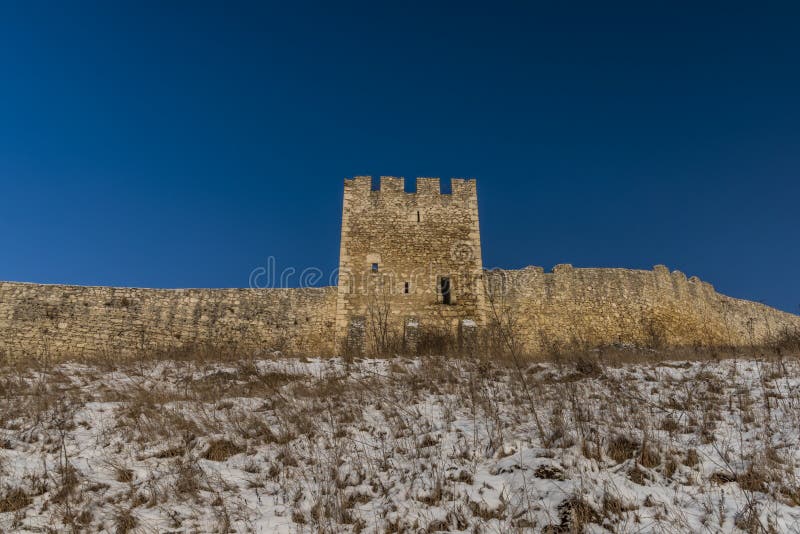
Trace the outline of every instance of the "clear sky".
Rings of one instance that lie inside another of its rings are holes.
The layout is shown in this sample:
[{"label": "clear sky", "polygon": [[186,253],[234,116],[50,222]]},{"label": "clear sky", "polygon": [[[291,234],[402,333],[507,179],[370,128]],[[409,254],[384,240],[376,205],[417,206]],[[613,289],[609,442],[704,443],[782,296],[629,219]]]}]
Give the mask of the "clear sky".
[{"label": "clear sky", "polygon": [[343,177],[363,174],[478,178],[484,266],[516,268],[531,264],[649,268],[660,263],[711,282],[719,291],[797,312],[800,300],[800,13],[796,2],[483,2],[255,3],[146,2],[0,2],[0,279],[31,282],[170,287],[246,287],[250,272],[275,256],[278,268],[315,266],[328,273],[337,266]]}]

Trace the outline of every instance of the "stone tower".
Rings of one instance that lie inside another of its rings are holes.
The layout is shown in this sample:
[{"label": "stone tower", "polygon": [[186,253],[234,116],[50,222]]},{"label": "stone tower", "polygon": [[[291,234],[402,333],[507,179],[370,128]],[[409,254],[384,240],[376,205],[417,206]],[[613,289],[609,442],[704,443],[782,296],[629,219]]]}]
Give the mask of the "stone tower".
[{"label": "stone tower", "polygon": [[406,345],[413,344],[420,331],[432,330],[462,336],[465,328],[473,330],[485,320],[483,280],[476,183],[474,179],[451,179],[451,194],[441,194],[439,178],[416,178],[416,193],[405,193],[403,178],[381,176],[379,190],[373,190],[371,176],[359,176],[344,182],[339,278],[336,317],[337,344],[349,343],[363,349],[368,341],[389,331],[394,340],[403,339]]}]

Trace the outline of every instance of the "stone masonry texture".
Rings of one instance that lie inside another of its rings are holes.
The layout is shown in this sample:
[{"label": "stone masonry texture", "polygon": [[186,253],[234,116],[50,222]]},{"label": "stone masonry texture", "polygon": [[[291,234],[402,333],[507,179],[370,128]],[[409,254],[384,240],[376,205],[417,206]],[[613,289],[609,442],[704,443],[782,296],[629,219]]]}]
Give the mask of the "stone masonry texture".
[{"label": "stone masonry texture", "polygon": [[378,322],[413,345],[421,331],[432,328],[458,335],[482,328],[500,316],[510,322],[525,351],[539,352],[566,345],[591,346],[618,344],[686,346],[743,346],[764,344],[782,333],[800,331],[800,317],[764,305],[721,295],[709,284],[657,265],[653,270],[557,267],[550,273],[537,266],[518,270],[482,270],[476,180],[452,179],[450,194],[441,194],[438,178],[418,178],[415,193],[406,193],[403,178],[382,177],[379,190],[372,190],[370,176],[345,180],[338,287],[286,289],[149,289],[71,286],[0,282],[0,358],[134,357],[147,351],[192,348],[203,345],[224,348],[244,354],[286,353],[328,355],[337,353],[354,334],[364,349]]},{"label": "stone masonry texture", "polygon": [[[462,320],[483,321],[484,297],[476,185],[475,180],[452,179],[450,194],[441,194],[439,178],[417,178],[415,193],[405,193],[404,178],[381,177],[379,190],[371,190],[371,177],[367,176],[345,181],[342,222],[337,311],[337,335],[340,339],[346,335],[351,321],[364,319],[368,339],[375,336],[377,313],[386,315],[385,322],[394,335],[399,336],[408,323],[454,332]],[[449,291],[442,291],[442,278],[446,278]],[[449,305],[445,293],[449,293]]]},{"label": "stone masonry texture", "polygon": [[46,285],[0,282],[0,353],[9,358],[102,356],[117,357],[133,356],[148,351],[207,345],[250,354],[272,351],[331,354],[336,298],[336,288],[283,289],[180,289],[174,290]]},{"label": "stone masonry texture", "polygon": [[485,272],[487,292],[492,314],[510,314],[523,345],[529,351],[536,352],[561,345],[594,346],[617,344],[680,346],[751,346],[767,343],[784,333],[800,332],[800,316],[783,312],[759,303],[733,298],[717,293],[711,285],[694,277],[688,278],[679,271],[670,272],[664,265],[655,266],[652,271],[611,268],[575,268],[566,264],[556,266],[551,273],[545,273],[541,267],[530,267],[520,270],[494,270]]}]

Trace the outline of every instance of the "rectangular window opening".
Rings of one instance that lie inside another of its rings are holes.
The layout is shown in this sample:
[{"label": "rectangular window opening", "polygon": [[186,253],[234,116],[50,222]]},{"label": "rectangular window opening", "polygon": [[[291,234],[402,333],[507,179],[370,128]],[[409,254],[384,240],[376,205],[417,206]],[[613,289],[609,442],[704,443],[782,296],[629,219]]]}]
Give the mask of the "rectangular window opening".
[{"label": "rectangular window opening", "polygon": [[416,215],[417,217],[417,221],[419,224],[420,220],[420,211],[417,211]]},{"label": "rectangular window opening", "polygon": [[377,273],[379,269],[379,267],[378,263],[372,263],[371,266],[371,270],[373,273]]},{"label": "rectangular window opening", "polygon": [[440,280],[440,287],[439,287],[442,298],[442,304],[449,305],[451,304],[451,285],[449,277],[441,277]]},{"label": "rectangular window opening", "polygon": [[409,293],[409,282],[405,282],[404,285],[404,293],[407,294]]}]

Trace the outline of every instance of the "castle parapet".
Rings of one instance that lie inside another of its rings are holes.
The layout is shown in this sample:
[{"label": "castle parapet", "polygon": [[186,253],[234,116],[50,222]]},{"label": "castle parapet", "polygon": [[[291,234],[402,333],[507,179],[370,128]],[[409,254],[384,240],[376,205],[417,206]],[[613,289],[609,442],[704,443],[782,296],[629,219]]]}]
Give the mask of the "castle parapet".
[{"label": "castle parapet", "polygon": [[472,178],[450,178],[451,193],[447,194],[442,193],[440,179],[436,177],[416,177],[416,192],[405,193],[405,181],[404,177],[386,176],[380,176],[380,186],[377,191],[373,190],[373,183],[372,176],[355,176],[345,179],[345,191],[349,194],[365,195],[371,192],[391,195],[402,194],[411,196],[416,195],[423,197],[440,197],[447,199],[469,200],[477,198],[476,180]]},{"label": "castle parapet", "polygon": [[451,192],[452,196],[460,198],[469,198],[477,195],[476,180],[467,178],[451,178]]},{"label": "castle parapet", "polygon": [[420,195],[440,195],[440,179],[437,177],[418,177],[416,180],[416,193]]},{"label": "castle parapet", "polygon": [[372,178],[371,176],[355,176],[351,179],[345,179],[344,183],[345,185],[345,191],[355,192],[362,193],[367,193],[371,190]]},{"label": "castle parapet", "polygon": [[404,177],[380,176],[380,192],[399,193],[404,193]]}]

